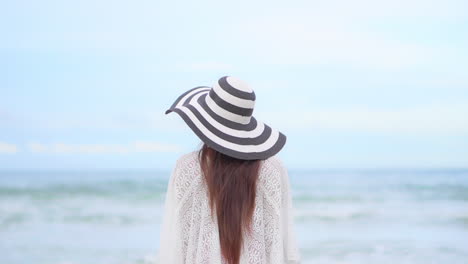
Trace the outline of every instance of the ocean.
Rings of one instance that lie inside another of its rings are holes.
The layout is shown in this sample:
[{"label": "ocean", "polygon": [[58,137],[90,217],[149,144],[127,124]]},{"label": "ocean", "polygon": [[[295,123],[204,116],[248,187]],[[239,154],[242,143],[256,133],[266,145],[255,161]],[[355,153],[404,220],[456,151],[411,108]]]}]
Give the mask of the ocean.
[{"label": "ocean", "polygon": [[[324,264],[391,263],[412,264],[445,263],[455,264],[468,263],[468,169],[408,170],[289,170],[293,197],[295,227],[303,263]],[[153,263],[159,245],[159,230],[167,181],[170,172],[160,171],[0,171],[0,264],[118,264]]]}]

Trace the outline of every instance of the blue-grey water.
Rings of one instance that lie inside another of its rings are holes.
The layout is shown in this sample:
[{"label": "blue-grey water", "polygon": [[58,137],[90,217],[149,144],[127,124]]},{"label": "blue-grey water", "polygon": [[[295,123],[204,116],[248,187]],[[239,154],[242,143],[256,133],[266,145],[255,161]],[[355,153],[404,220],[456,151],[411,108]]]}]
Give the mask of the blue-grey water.
[{"label": "blue-grey water", "polygon": [[[349,263],[422,263],[468,263],[468,170],[453,169],[449,170],[380,170],[290,171],[295,211],[295,227],[304,263],[340,264]],[[169,173],[158,171],[29,171],[15,172],[1,171],[0,176],[0,264],[90,264],[151,263],[158,248],[159,230],[166,187]]]}]

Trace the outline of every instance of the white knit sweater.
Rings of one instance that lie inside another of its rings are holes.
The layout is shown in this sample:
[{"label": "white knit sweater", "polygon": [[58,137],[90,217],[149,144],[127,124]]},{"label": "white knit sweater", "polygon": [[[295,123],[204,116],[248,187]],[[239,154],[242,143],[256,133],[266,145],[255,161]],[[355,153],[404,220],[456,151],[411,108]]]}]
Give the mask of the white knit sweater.
[{"label": "white knit sweater", "polygon": [[[212,217],[206,187],[202,175],[197,151],[193,151],[179,158],[169,180],[163,222],[161,229],[160,246],[158,257],[158,263],[169,263],[173,264],[184,263],[188,264],[209,263],[223,263],[220,251],[218,228],[216,220],[216,216]],[[288,174],[286,169],[278,157],[274,156],[262,161],[257,188],[252,224],[252,232],[244,234],[244,242],[241,254],[240,263],[252,264],[269,263],[299,263],[300,259],[293,228],[292,209],[292,204]]]}]

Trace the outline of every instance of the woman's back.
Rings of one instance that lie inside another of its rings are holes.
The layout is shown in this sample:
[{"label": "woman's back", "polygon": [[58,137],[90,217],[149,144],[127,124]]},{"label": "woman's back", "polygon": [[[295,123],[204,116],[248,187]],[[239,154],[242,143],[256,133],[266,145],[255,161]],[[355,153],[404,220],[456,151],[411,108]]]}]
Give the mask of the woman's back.
[{"label": "woman's back", "polygon": [[[216,215],[212,216],[207,188],[205,183],[200,165],[198,151],[193,151],[179,158],[173,171],[169,182],[167,195],[165,212],[161,234],[160,249],[159,253],[160,263],[222,263],[223,259],[221,253]],[[252,216],[251,231],[244,234],[244,240],[239,263],[299,263],[299,255],[292,227],[292,208],[289,181],[287,171],[280,160],[275,155],[267,159],[261,161],[255,199],[255,208]]]}]

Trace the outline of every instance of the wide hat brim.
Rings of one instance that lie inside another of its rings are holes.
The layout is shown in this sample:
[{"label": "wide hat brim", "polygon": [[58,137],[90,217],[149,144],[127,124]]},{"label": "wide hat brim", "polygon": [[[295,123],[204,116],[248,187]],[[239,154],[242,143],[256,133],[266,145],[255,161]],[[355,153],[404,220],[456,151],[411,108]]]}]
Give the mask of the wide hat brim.
[{"label": "wide hat brim", "polygon": [[206,99],[212,87],[200,86],[189,90],[178,97],[171,107],[164,113],[167,114],[173,112],[177,113],[201,140],[210,147],[226,155],[239,159],[249,160],[266,159],[276,154],[282,149],[286,142],[286,136],[282,133],[259,121],[253,116],[250,117],[250,122],[246,124],[241,124],[224,118],[214,112],[207,104]]}]

